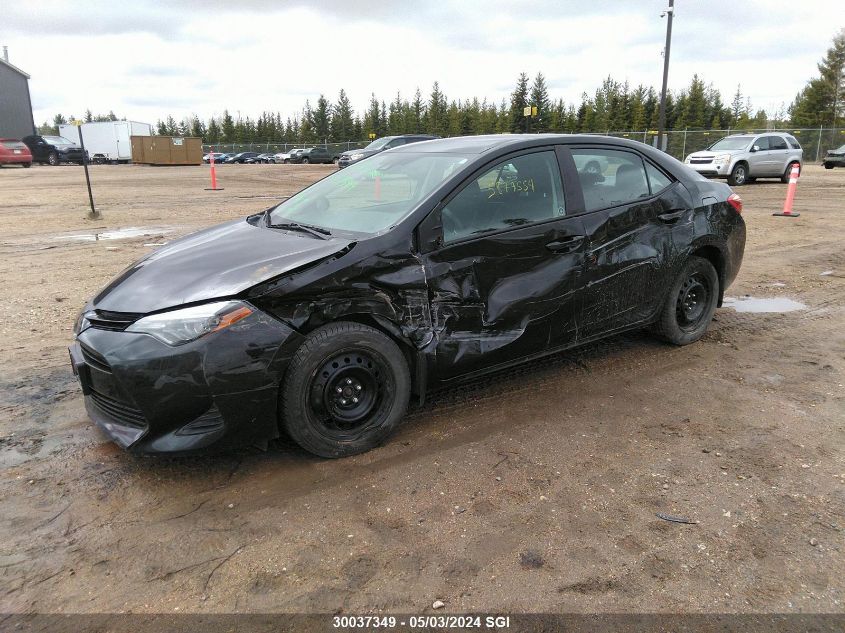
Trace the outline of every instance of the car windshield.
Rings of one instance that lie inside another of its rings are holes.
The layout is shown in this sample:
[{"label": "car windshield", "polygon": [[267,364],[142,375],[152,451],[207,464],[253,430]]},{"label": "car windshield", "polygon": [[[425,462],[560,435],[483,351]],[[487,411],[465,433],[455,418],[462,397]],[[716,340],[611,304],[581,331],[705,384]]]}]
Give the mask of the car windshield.
[{"label": "car windshield", "polygon": [[425,198],[468,161],[466,156],[456,154],[406,153],[396,154],[384,153],[354,164],[323,179],[278,205],[271,213],[271,224],[294,222],[334,230],[373,234],[390,228],[408,215]]},{"label": "car windshield", "polygon": [[363,149],[367,151],[376,150],[382,149],[393,137],[383,137],[372,142]]},{"label": "car windshield", "polygon": [[43,136],[44,140],[48,143],[54,145],[73,145],[73,142],[63,137],[59,136]]},{"label": "car windshield", "polygon": [[841,145],[841,146],[831,151],[838,152],[845,152],[845,145]]},{"label": "car windshield", "polygon": [[714,151],[723,150],[740,150],[745,149],[749,144],[752,138],[748,137],[726,137],[713,144],[709,149]]}]

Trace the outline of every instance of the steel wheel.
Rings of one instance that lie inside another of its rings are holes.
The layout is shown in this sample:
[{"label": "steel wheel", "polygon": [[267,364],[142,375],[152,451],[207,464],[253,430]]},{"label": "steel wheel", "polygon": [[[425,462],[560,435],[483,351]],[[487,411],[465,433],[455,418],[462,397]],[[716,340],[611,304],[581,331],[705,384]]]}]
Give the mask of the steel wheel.
[{"label": "steel wheel", "polygon": [[708,280],[701,273],[694,273],[687,278],[682,285],[676,301],[676,317],[679,327],[686,331],[695,330],[700,324],[707,311],[711,291],[708,286]]},{"label": "steel wheel", "polygon": [[393,391],[392,373],[385,359],[373,351],[350,348],[334,354],[325,360],[311,377],[308,398],[309,414],[321,434],[335,440],[353,440],[366,433],[369,428],[380,420],[391,403],[387,395]]}]

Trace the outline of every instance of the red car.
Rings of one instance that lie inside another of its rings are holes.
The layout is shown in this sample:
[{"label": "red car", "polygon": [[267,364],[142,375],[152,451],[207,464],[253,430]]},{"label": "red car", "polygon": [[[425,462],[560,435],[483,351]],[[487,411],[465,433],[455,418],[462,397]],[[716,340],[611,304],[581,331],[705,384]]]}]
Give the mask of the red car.
[{"label": "red car", "polygon": [[33,159],[30,151],[26,145],[19,140],[12,139],[0,138],[0,166],[8,164],[19,164],[26,168],[30,167]]}]

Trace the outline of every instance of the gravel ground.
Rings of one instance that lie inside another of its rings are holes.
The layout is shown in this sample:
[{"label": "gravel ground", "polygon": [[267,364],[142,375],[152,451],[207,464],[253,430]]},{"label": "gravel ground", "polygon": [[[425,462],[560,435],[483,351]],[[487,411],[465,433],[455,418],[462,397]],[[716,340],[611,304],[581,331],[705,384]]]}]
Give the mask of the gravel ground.
[{"label": "gravel ground", "polygon": [[[792,299],[806,307],[783,313],[740,312],[724,306],[703,341],[683,348],[669,347],[640,332],[615,338],[433,395],[382,449],[336,462],[313,458],[287,443],[209,458],[137,458],[118,450],[89,422],[66,356],[72,322],[87,298],[151,246],[210,224],[256,212],[329,172],[331,166],[232,166],[218,168],[222,192],[208,192],[208,167],[93,166],[90,173],[102,220],[86,221],[87,197],[80,167],[0,169],[0,527],[0,612],[428,612],[441,599],[444,612],[843,612],[845,499],[845,283],[845,171],[807,166],[798,187],[796,220],[770,216],[782,203],[786,185],[765,181],[741,188],[749,234],[745,263],[728,295]],[[692,525],[661,520],[657,512],[689,518]]]}]

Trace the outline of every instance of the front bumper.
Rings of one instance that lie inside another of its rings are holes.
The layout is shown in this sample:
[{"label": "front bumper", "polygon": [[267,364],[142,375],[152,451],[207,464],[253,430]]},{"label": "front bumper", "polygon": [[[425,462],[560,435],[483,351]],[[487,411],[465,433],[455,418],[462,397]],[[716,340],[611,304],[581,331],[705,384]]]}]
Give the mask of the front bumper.
[{"label": "front bumper", "polygon": [[716,163],[710,162],[705,164],[685,163],[687,167],[689,167],[703,176],[710,177],[727,177],[731,171],[731,163],[726,163],[718,164]]},{"label": "front bumper", "polygon": [[845,156],[826,156],[823,160],[823,165],[832,165],[838,167],[845,167]]},{"label": "front bumper", "polygon": [[279,385],[292,355],[303,338],[289,326],[257,310],[253,314],[228,328],[183,345],[171,347],[146,334],[90,328],[83,330],[69,349],[74,372],[79,379],[89,416],[115,443],[128,450],[140,453],[191,452],[211,448],[220,449],[261,443],[278,436],[277,402]]},{"label": "front bumper", "polygon": [[78,162],[80,163],[87,159],[87,151],[85,152],[59,152],[58,157],[60,162]]}]

